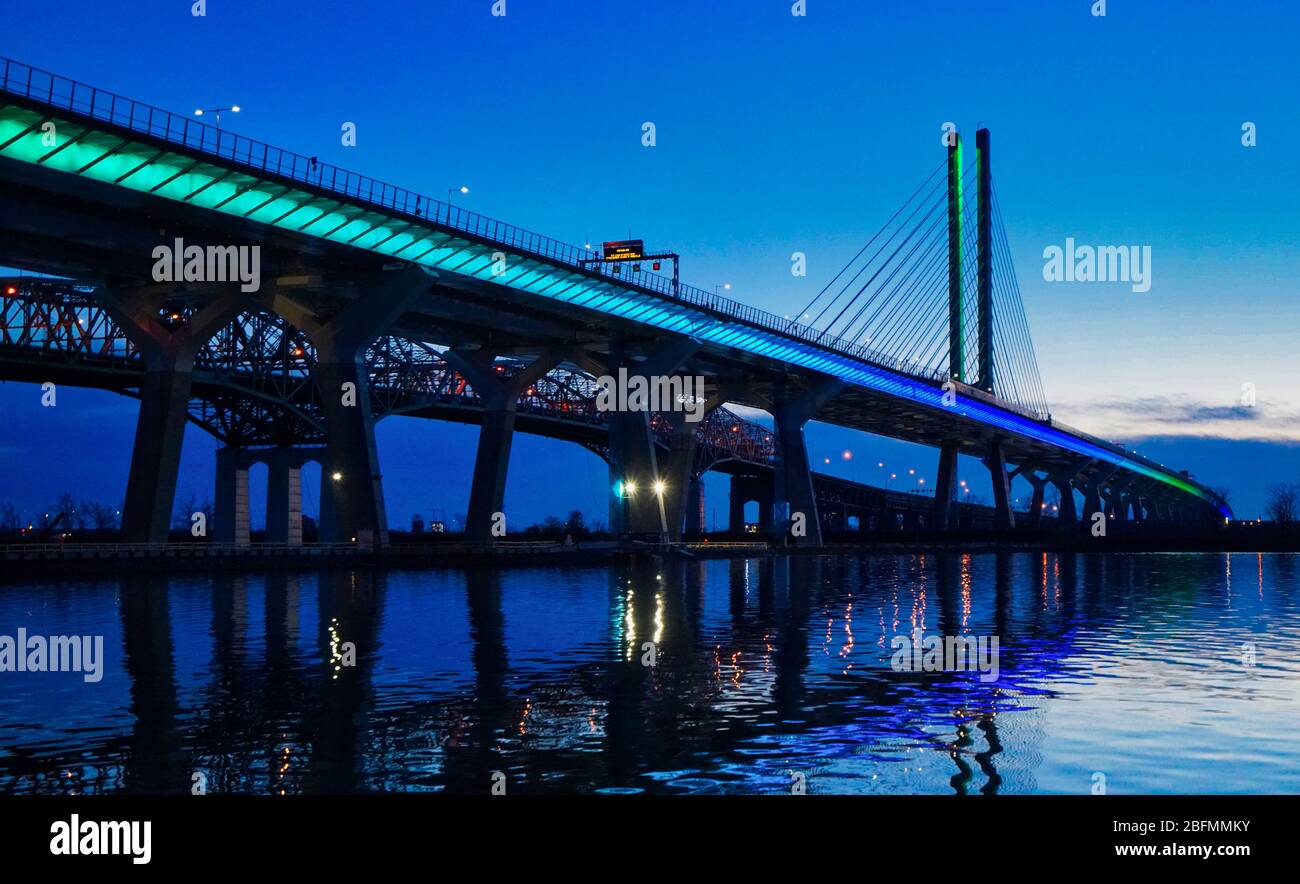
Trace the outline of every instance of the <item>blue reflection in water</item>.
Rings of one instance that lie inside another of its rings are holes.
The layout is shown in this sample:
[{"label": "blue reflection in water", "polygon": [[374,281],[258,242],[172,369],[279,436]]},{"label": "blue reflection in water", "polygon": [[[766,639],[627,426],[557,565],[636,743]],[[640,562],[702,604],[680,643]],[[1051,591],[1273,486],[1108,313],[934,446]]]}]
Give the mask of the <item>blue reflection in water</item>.
[{"label": "blue reflection in water", "polygon": [[[881,555],[696,562],[669,561],[618,568],[329,573],[137,578],[0,589],[0,635],[104,635],[103,681],[89,685],[77,674],[0,672],[0,791],[18,793],[187,792],[200,780],[209,792],[298,793],[374,791],[489,792],[498,771],[510,792],[740,793],[789,791],[800,784],[811,793],[1087,793],[1102,779],[1108,792],[1300,792],[1300,608],[1300,557],[1292,555]],[[998,637],[998,679],[970,671],[895,671],[893,638],[918,631],[933,636]]]}]

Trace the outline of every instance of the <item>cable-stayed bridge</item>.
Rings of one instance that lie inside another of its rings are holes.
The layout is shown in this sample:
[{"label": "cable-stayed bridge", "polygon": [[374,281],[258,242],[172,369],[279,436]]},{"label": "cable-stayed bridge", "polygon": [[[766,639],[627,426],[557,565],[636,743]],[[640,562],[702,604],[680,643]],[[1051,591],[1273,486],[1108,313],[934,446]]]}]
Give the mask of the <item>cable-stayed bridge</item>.
[{"label": "cable-stayed bridge", "polygon": [[[5,59],[0,77],[0,264],[78,281],[76,296],[103,312],[139,362],[134,390],[141,403],[123,520],[124,540],[164,540],[171,515],[183,433],[212,343],[253,335],[269,316],[289,361],[311,352],[298,377],[301,415],[245,393],[207,400],[213,427],[243,423],[265,435],[229,435],[218,485],[218,523],[223,500],[238,508],[241,449],[266,445],[294,462],[293,448],[317,446],[330,481],[322,503],[322,537],[384,544],[387,534],[374,422],[409,378],[417,351],[446,365],[472,392],[481,429],[467,520],[470,536],[487,545],[503,505],[511,438],[531,420],[527,392],[560,376],[704,377],[703,409],[713,413],[729,402],[770,412],[767,522],[791,544],[818,544],[823,520],[803,432],[808,420],[821,421],[933,446],[939,451],[939,481],[926,525],[939,531],[952,525],[959,453],[978,455],[991,471],[998,527],[1015,527],[1010,488],[1016,477],[1031,482],[1039,508],[1048,483],[1061,490],[1061,525],[1077,523],[1076,491],[1087,514],[1208,520],[1230,514],[1225,503],[1190,477],[1050,419],[993,189],[988,133],[981,129],[972,163],[956,140],[942,166],[793,321],[628,266],[598,262],[593,252]],[[612,524],[625,536],[679,537],[697,478],[702,430],[671,411],[609,411],[603,420],[601,449],[609,464]],[[212,248],[258,248],[261,284],[254,292],[226,280],[154,281],[155,248],[178,241]]]}]

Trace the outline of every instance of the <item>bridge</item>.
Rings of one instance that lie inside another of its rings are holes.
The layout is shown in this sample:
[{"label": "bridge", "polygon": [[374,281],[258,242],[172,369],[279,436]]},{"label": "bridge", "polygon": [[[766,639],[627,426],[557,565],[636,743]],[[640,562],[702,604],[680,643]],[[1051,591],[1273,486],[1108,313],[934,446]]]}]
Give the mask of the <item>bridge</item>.
[{"label": "bridge", "polygon": [[[502,512],[511,441],[516,430],[569,439],[598,452],[609,462],[611,527],[622,536],[672,539],[691,529],[703,470],[720,469],[756,486],[765,524],[792,545],[819,545],[832,501],[865,500],[875,493],[814,474],[803,433],[812,419],[937,448],[939,482],[919,521],[939,532],[955,525],[958,454],[978,455],[993,477],[995,526],[1016,528],[1010,483],[1019,476],[1034,487],[1030,518],[1038,518],[1048,484],[1060,490],[1059,526],[1071,531],[1083,515],[1207,522],[1231,515],[1225,502],[1189,476],[1051,419],[1043,396],[993,188],[988,130],[977,132],[975,162],[967,164],[959,137],[936,172],[796,319],[786,319],[539,234],[6,59],[0,78],[0,264],[61,278],[6,283],[2,377],[113,388],[141,399],[123,518],[124,542],[161,542],[170,524],[184,427],[193,422],[219,438],[216,536],[237,541],[246,531],[247,465],[255,459],[272,464],[268,530],[293,538],[295,469],[313,458],[323,465],[321,539],[385,546],[387,528],[374,423],[387,414],[410,414],[476,422],[481,426],[466,528],[474,542],[492,545],[494,514]],[[705,419],[697,426],[680,411],[602,411],[595,407],[596,378],[621,372],[650,378],[703,377]],[[193,272],[189,280],[157,281],[155,249],[175,243],[217,247],[223,262],[240,247],[257,247],[260,286]],[[727,404],[767,411],[772,428],[739,418]]]}]

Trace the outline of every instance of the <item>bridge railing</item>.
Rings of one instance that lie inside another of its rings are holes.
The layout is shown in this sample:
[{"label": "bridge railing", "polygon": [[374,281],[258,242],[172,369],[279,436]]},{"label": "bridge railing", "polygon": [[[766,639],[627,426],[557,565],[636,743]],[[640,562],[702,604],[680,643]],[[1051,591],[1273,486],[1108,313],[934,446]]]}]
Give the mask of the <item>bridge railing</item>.
[{"label": "bridge railing", "polygon": [[[176,114],[9,59],[3,59],[0,90],[62,108],[217,157],[393,211],[561,264],[581,272],[603,276],[623,286],[663,295],[739,322],[911,376],[938,382],[948,379],[940,369],[926,370],[916,364],[875,351],[870,347],[696,287],[674,283],[670,278],[652,273],[625,273],[621,264],[591,264],[598,251],[570,244],[327,163],[220,129],[188,116]],[[1046,417],[1032,412],[1029,417]]]}]

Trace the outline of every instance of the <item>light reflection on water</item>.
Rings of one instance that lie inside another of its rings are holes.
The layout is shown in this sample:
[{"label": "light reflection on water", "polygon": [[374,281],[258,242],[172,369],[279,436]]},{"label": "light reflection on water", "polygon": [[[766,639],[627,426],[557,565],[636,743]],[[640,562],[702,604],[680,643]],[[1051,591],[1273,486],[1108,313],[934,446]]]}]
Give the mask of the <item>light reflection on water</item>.
[{"label": "light reflection on water", "polygon": [[[752,793],[788,791],[799,773],[812,793],[1087,793],[1100,772],[1109,792],[1300,792],[1300,605],[1300,555],[1073,555],[1005,553],[967,555],[883,555],[697,562],[598,568],[155,577],[0,588],[0,634],[103,634],[106,660],[103,681],[88,685],[76,674],[0,673],[0,793],[187,792],[200,772],[209,791],[275,794],[370,791],[488,792],[499,770],[510,792]],[[987,684],[975,673],[895,672],[890,639],[918,629],[928,634],[1000,637],[999,679]],[[644,666],[651,641],[655,666]]]}]

